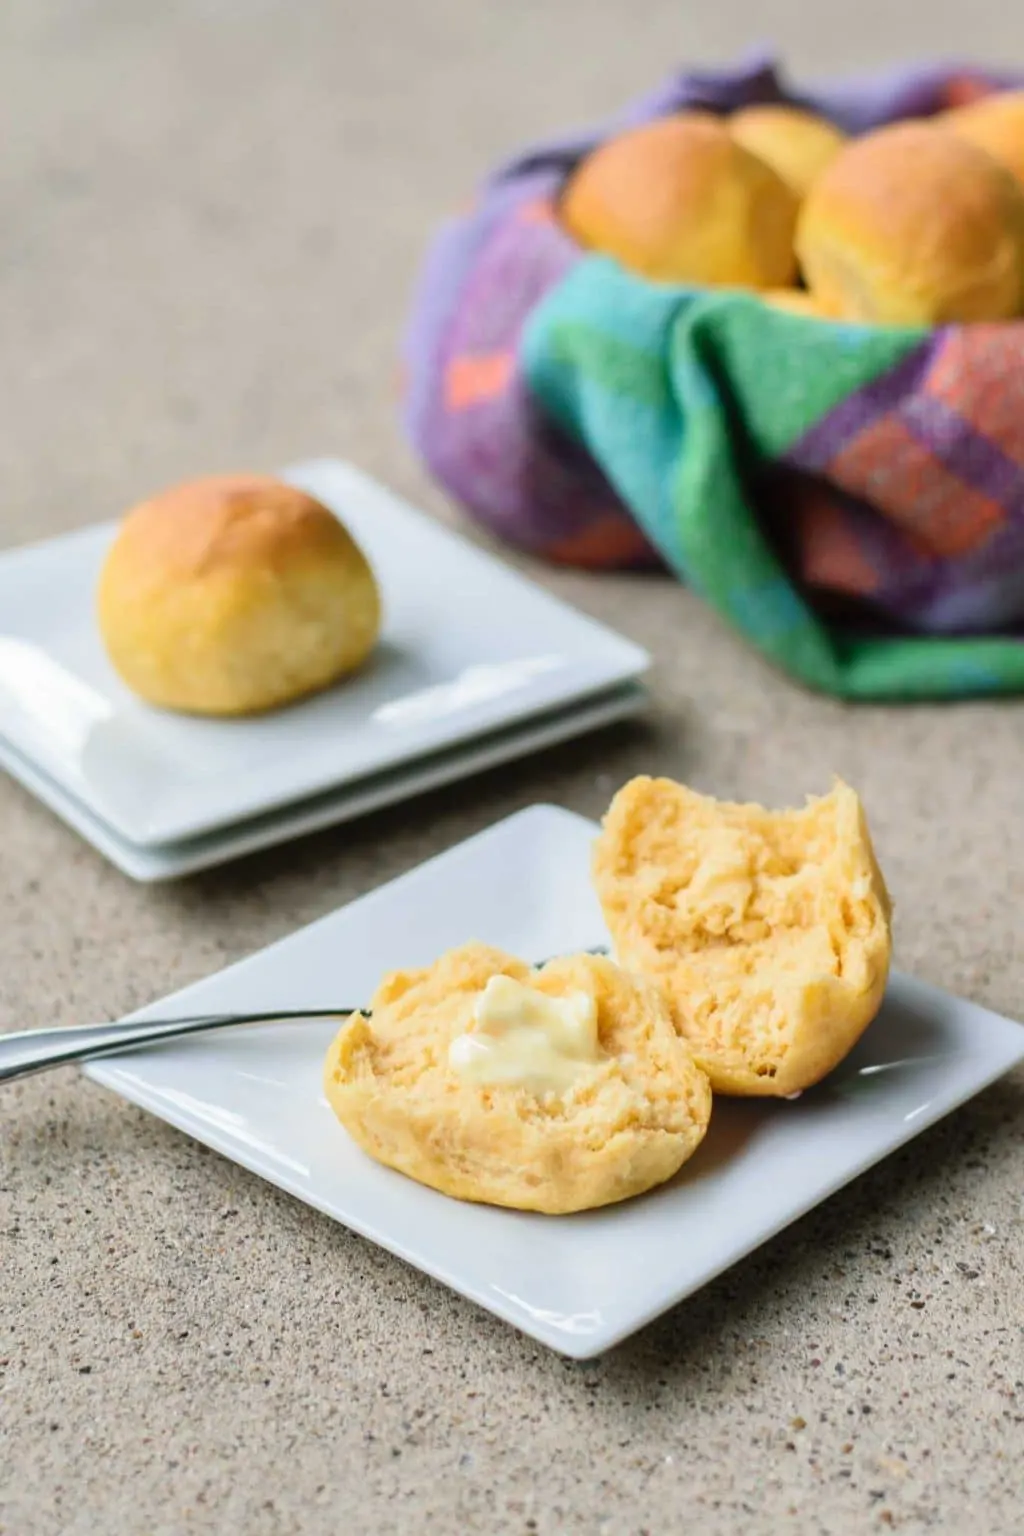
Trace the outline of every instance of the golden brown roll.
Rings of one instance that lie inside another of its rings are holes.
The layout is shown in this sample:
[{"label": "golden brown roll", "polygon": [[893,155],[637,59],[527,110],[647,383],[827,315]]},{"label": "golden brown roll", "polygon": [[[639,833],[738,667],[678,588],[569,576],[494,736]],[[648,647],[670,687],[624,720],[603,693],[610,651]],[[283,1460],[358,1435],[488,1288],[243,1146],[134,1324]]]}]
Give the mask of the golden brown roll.
[{"label": "golden brown roll", "polygon": [[909,325],[1008,319],[1020,313],[1024,299],[1024,193],[1009,173],[974,145],[931,123],[907,122],[879,130],[847,145],[816,183],[803,206],[798,226],[797,251],[808,288],[824,309],[848,320]]},{"label": "golden brown roll", "polygon": [[212,715],[242,715],[270,709],[323,688],[362,664],[375,642],[380,626],[380,597],[373,573],[354,539],[328,509],[300,490],[269,477],[240,475],[208,478],[177,486],[136,507],[125,519],[106,558],[98,588],[98,623],[111,662],[127,686],[148,702],[170,709]]},{"label": "golden brown roll", "polygon": [[945,114],[939,121],[944,128],[985,151],[1013,174],[1020,183],[1024,184],[1024,91],[997,93],[976,103]]},{"label": "golden brown roll", "polygon": [[657,120],[608,140],[584,160],[569,181],[561,201],[561,217],[568,231],[584,246],[617,258],[624,266],[648,278],[670,282],[729,285],[759,288],[787,285],[795,273],[793,245],[797,200],[778,174],[735,141],[722,121],[708,114],[692,112]]},{"label": "golden brown roll", "polygon": [[[656,987],[593,955],[567,956],[536,969],[493,948],[471,942],[447,953],[426,969],[387,975],[372,998],[370,1016],[356,1014],[342,1027],[327,1053],[324,1069],[325,1096],[343,1125],[368,1155],[414,1179],[458,1199],[555,1214],[592,1208],[634,1197],[671,1177],[696,1149],[706,1132],[712,1107],[709,1082],[674,1029],[667,1005]],[[556,1033],[548,1036],[542,1025],[553,1008]]]},{"label": "golden brown roll", "polygon": [[735,140],[775,170],[801,201],[846,142],[846,136],[840,129],[820,116],[795,107],[780,104],[751,106],[740,110],[728,119],[728,128]]},{"label": "golden brown roll", "polygon": [[593,878],[619,963],[658,982],[666,993],[677,1028],[719,1094],[787,1096],[814,1085],[845,1057],[881,1006],[891,955],[890,903],[858,796],[844,783],[798,810],[771,812],[759,806],[719,802],[671,781],[641,777],[630,782],[614,797],[595,848]]}]

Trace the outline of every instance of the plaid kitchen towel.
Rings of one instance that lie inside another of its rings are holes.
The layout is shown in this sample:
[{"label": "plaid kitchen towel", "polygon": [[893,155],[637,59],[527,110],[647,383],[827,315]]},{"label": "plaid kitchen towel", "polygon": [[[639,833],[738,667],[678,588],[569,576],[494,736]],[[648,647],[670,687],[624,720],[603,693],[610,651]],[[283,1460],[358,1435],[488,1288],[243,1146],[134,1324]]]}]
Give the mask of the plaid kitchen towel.
[{"label": "plaid kitchen towel", "polygon": [[770,659],[810,686],[850,698],[947,697],[1017,691],[1024,683],[1024,465],[1024,323],[923,331],[838,325],[772,310],[750,295],[647,284],[598,256],[584,256],[559,226],[554,204],[564,178],[585,150],[618,126],[691,105],[724,111],[749,101],[788,100],[810,106],[855,131],[904,115],[923,115],[1011,82],[1010,77],[936,66],[804,93],[788,90],[770,63],[759,62],[725,75],[682,75],[609,128],[525,153],[489,181],[474,209],[442,233],[424,273],[407,349],[407,422],[414,442],[442,483],[496,534],[550,559],[596,568],[666,562]]}]

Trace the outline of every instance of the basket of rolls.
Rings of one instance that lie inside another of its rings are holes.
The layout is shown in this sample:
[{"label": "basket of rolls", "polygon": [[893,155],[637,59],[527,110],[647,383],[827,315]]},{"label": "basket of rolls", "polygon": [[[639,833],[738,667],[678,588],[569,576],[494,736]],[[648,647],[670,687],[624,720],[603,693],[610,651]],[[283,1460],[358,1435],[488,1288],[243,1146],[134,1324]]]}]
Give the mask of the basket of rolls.
[{"label": "basket of rolls", "polygon": [[553,562],[593,569],[666,567],[709,603],[768,660],[808,687],[850,699],[953,698],[1024,690],[1024,74],[934,65],[799,90],[760,57],[731,71],[678,74],[608,125],[526,150],[488,177],[470,208],[439,231],[419,282],[405,348],[406,429],[429,470],[479,524],[512,545]]}]

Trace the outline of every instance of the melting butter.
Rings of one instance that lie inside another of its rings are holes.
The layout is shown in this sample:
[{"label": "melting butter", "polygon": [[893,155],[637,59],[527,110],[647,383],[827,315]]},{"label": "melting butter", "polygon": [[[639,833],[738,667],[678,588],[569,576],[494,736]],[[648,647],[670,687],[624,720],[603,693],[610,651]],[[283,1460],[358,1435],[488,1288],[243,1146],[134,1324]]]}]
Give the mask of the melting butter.
[{"label": "melting butter", "polygon": [[481,1086],[508,1086],[522,1088],[537,1094],[561,1093],[600,1058],[595,999],[581,991],[558,999],[503,975],[494,975],[474,1002],[473,1028],[453,1040],[449,1048],[449,1064],[462,1077]]}]

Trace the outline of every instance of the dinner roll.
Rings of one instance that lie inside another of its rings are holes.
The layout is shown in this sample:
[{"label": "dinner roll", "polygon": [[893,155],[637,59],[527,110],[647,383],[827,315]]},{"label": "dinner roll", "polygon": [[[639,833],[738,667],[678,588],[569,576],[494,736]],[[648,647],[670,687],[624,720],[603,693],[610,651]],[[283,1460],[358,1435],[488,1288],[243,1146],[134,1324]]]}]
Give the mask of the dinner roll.
[{"label": "dinner roll", "polygon": [[367,1154],[407,1176],[457,1199],[554,1214],[607,1205],[641,1193],[671,1177],[693,1153],[705,1134],[712,1108],[709,1082],[674,1029],[666,1003],[656,988],[603,958],[576,954],[536,968],[486,945],[470,943],[442,955],[431,967],[388,975],[375,992],[368,1015],[356,1014],[343,1026],[327,1053],[324,1070],[325,1096],[346,1130]]},{"label": "dinner roll", "polygon": [[978,102],[945,114],[940,121],[949,131],[981,148],[1013,174],[1020,183],[1024,184],[1024,91],[997,93]]},{"label": "dinner roll", "polygon": [[379,633],[381,608],[377,584],[365,556],[339,520],[309,494],[267,476],[237,475],[201,479],[175,487],[136,507],[125,518],[104,563],[98,589],[98,622],[110,660],[125,683],[144,700],[165,708],[207,715],[243,715],[267,710],[323,688],[362,664]]},{"label": "dinner roll", "polygon": [[569,181],[562,197],[561,215],[566,228],[584,246],[617,258],[624,266],[648,278],[678,283],[717,284],[761,288],[787,285],[795,273],[793,242],[797,202],[778,174],[735,141],[722,121],[706,113],[690,112],[660,119],[609,139],[582,162]]},{"label": "dinner roll", "polygon": [[785,1097],[814,1085],[844,1058],[880,1008],[891,958],[890,903],[858,796],[844,783],[798,810],[771,812],[759,806],[717,802],[669,780],[638,777],[614,797],[594,851],[594,880],[619,963],[658,982],[665,990],[676,1025],[717,1093]]},{"label": "dinner roll", "polygon": [[754,105],[740,110],[727,119],[729,130],[735,140],[775,170],[801,201],[812,186],[846,142],[846,135],[830,122],[814,113],[788,105]]},{"label": "dinner roll", "polygon": [[1006,319],[1018,315],[1024,301],[1024,193],[1007,171],[982,150],[938,126],[922,122],[906,122],[878,130],[846,146],[816,182],[802,207],[796,246],[807,287],[826,310],[849,320],[909,325]]}]

